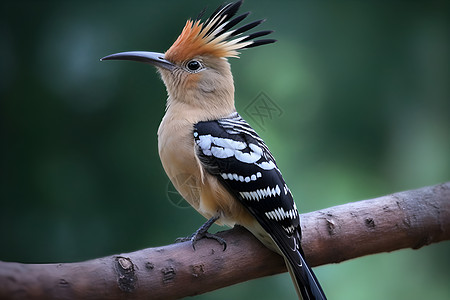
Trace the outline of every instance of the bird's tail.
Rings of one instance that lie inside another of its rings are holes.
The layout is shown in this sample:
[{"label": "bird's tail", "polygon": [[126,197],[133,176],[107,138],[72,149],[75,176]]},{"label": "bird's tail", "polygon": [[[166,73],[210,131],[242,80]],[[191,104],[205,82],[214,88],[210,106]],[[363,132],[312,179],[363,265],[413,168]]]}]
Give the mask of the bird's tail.
[{"label": "bird's tail", "polygon": [[300,299],[307,300],[325,300],[327,299],[313,271],[307,264],[304,258],[302,253],[298,253],[300,254],[301,265],[298,265],[289,261],[289,259],[285,257],[285,261],[289,272],[293,281],[298,295]]}]

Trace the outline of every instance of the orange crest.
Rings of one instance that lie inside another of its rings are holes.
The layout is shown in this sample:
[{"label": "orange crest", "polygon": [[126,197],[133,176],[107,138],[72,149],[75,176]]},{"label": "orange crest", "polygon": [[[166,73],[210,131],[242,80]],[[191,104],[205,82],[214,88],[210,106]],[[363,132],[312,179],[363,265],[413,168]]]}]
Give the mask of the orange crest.
[{"label": "orange crest", "polygon": [[249,12],[232,19],[237,12],[243,1],[238,2],[226,4],[220,7],[203,23],[198,19],[194,21],[188,20],[180,35],[174,43],[165,54],[165,59],[177,63],[202,55],[209,55],[217,57],[238,57],[239,53],[238,50],[257,46],[275,42],[276,41],[271,39],[259,40],[252,39],[272,33],[272,31],[263,31],[254,33],[247,35],[241,35],[245,32],[262,23],[264,20],[255,21],[236,29],[231,29],[248,16]]}]

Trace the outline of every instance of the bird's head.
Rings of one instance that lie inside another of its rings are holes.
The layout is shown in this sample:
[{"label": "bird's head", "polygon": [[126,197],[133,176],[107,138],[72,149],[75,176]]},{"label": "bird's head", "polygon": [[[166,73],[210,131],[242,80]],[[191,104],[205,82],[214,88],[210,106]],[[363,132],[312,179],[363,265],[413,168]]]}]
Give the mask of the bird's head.
[{"label": "bird's head", "polygon": [[236,17],[235,16],[243,1],[221,5],[204,23],[200,19],[202,14],[194,21],[188,20],[180,35],[171,47],[164,53],[138,51],[122,52],[106,56],[100,60],[129,60],[147,63],[156,67],[160,73],[169,94],[168,105],[178,102],[205,109],[225,106],[234,108],[234,86],[230,66],[227,60],[228,57],[238,57],[240,49],[249,48],[275,42],[273,39],[254,39],[269,34],[273,31],[263,31],[247,34],[247,31],[262,23],[265,20],[258,20],[237,28],[233,28],[250,14],[245,13]]}]

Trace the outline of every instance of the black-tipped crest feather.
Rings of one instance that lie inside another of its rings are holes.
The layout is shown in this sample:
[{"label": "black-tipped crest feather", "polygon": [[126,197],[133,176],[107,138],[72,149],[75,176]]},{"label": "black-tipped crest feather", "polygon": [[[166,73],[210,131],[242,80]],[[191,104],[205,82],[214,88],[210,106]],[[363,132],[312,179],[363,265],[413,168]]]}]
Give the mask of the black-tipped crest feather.
[{"label": "black-tipped crest feather", "polygon": [[273,31],[269,30],[265,31],[262,31],[253,33],[247,36],[247,38],[243,39],[242,42],[254,39],[255,38],[267,35],[271,33],[273,33]]},{"label": "black-tipped crest feather", "polygon": [[[214,33],[213,39],[214,39],[228,33],[229,35],[225,40],[229,41],[233,38],[246,32],[263,23],[266,19],[257,20],[244,25],[236,29],[231,29],[234,27],[245,19],[251,12],[247,12],[236,17],[234,17],[242,4],[242,0],[232,3],[224,4],[218,7],[204,23],[204,28],[212,24],[207,30],[205,34],[206,38]],[[240,49],[250,48],[275,42],[277,40],[271,39],[266,39],[253,41],[253,39],[270,34],[274,31],[267,30],[249,34],[249,35],[242,39],[237,43],[252,42],[251,44],[243,45]],[[205,10],[203,10],[195,20],[199,20],[203,15]]]},{"label": "black-tipped crest feather", "polygon": [[272,39],[261,39],[263,40],[259,40],[253,41],[253,43],[249,45],[244,47],[245,48],[252,48],[258,46],[264,45],[272,43],[274,43],[278,40]]},{"label": "black-tipped crest feather", "polygon": [[260,20],[254,21],[245,25],[241,27],[240,27],[232,32],[232,36],[236,36],[242,33],[252,29],[257,26],[264,22],[266,20],[264,19]]},{"label": "black-tipped crest feather", "polygon": [[194,21],[198,21],[201,20],[204,15],[206,11],[207,7],[205,7],[197,16],[194,20]]},{"label": "black-tipped crest feather", "polygon": [[250,13],[251,12],[247,12],[237,17],[232,20],[229,21],[228,24],[225,25],[222,31],[217,34],[220,35],[227,31],[236,25],[247,17]]}]

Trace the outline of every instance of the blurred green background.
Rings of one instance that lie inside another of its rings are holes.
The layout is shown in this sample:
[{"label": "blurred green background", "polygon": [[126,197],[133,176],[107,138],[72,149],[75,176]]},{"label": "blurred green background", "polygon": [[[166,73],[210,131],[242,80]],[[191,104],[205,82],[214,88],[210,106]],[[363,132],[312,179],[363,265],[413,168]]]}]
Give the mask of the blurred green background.
[{"label": "blurred green background", "polygon": [[[166,92],[154,69],[145,65],[128,62],[99,62],[99,58],[115,52],[131,50],[165,51],[177,37],[187,18],[194,18],[207,5],[209,14],[221,1],[2,1],[0,5],[0,132],[1,136],[0,159],[0,260],[25,262],[72,262],[172,243],[176,237],[189,235],[205,220],[192,209],[173,204],[167,195],[171,186],[158,160],[156,131],[164,112]],[[301,211],[306,212],[341,204],[448,181],[450,177],[450,3],[437,1],[264,1],[246,0],[241,11],[252,10],[250,19],[267,18],[261,29],[273,29],[277,44],[243,51],[240,59],[231,59],[236,85],[237,108],[250,123],[253,117],[243,112],[262,91],[281,109],[281,115],[254,125],[274,153]],[[370,256],[314,269],[330,299],[450,299],[450,242],[445,242],[418,249]],[[194,299],[292,299],[295,293],[288,275],[284,274],[241,284],[200,296]]]}]

